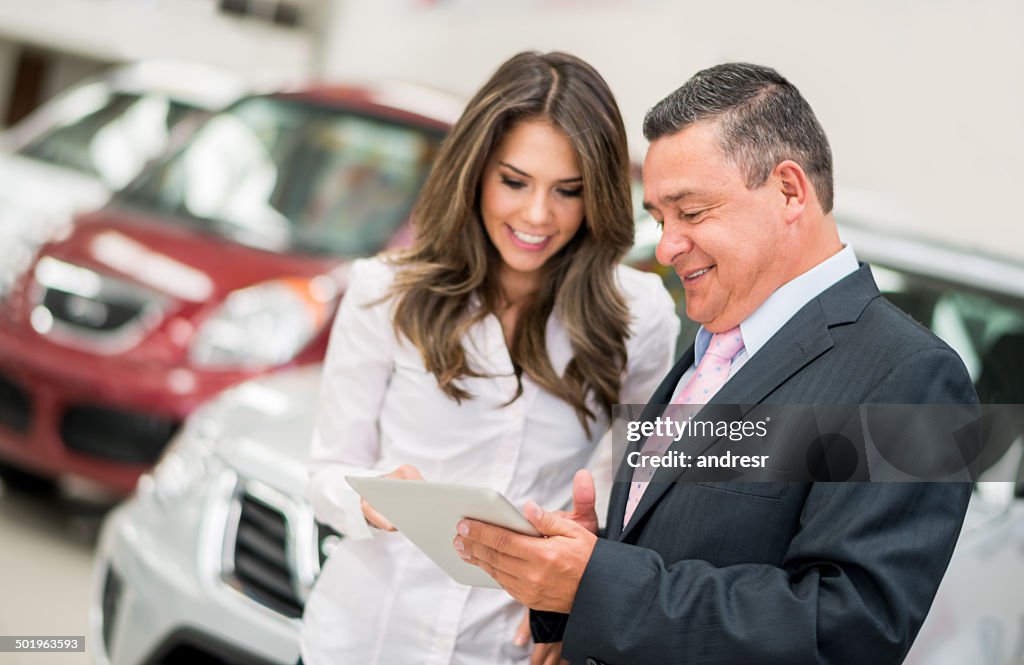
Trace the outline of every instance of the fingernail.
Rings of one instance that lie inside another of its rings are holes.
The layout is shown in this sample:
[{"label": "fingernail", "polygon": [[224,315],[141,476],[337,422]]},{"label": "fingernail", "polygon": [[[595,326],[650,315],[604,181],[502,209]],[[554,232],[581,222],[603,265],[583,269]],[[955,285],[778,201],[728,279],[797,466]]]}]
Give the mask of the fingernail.
[{"label": "fingernail", "polygon": [[471,559],[470,555],[464,552],[459,552],[459,554],[462,559],[466,561],[470,561]]},{"label": "fingernail", "polygon": [[542,511],[538,505],[534,501],[529,501],[526,505],[524,511],[527,517],[532,517],[536,519],[540,518],[542,515]]},{"label": "fingernail", "polygon": [[469,532],[469,528],[467,523],[461,520],[457,525],[457,532],[459,535],[466,536]]},{"label": "fingernail", "polygon": [[454,542],[454,548],[458,551],[460,552],[464,551],[464,545],[461,539],[462,538],[456,538]]},{"label": "fingernail", "polygon": [[517,635],[513,642],[517,646],[525,646],[527,642],[527,637],[524,635]]}]

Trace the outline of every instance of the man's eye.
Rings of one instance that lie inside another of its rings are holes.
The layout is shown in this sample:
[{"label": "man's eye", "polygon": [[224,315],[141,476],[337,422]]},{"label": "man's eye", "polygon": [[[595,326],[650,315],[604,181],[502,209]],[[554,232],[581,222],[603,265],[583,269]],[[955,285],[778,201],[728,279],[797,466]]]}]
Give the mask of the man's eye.
[{"label": "man's eye", "polygon": [[582,187],[575,188],[559,188],[555,190],[562,196],[570,198],[577,198],[581,196],[582,192]]},{"label": "man's eye", "polygon": [[680,218],[685,221],[691,222],[697,219],[705,210],[699,210],[697,211],[684,211],[680,212]]},{"label": "man's eye", "polygon": [[503,175],[501,178],[501,182],[508,187],[514,190],[518,190],[523,188],[527,185],[522,181],[513,179]]}]

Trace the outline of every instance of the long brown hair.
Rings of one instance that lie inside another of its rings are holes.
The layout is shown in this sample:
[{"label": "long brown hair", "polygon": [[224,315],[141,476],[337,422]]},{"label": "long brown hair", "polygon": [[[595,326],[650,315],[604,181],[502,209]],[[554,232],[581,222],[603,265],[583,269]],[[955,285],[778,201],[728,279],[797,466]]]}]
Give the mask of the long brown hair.
[{"label": "long brown hair", "polygon": [[[470,327],[494,311],[499,299],[495,267],[501,259],[484,230],[479,211],[479,186],[485,165],[505,134],[520,121],[546,119],[565,134],[576,152],[583,181],[584,222],[572,240],[547,262],[542,287],[521,312],[509,351],[517,373],[526,372],[538,385],[573,406],[584,428],[589,432],[588,418],[595,417],[585,401],[591,390],[607,415],[618,399],[626,357],[629,311],[615,281],[615,268],[633,242],[628,149],[623,123],[612,93],[601,76],[585,62],[569,54],[523,52],[506,61],[470,101],[442,146],[412,213],[417,237],[412,248],[392,260],[400,266],[392,292],[397,298],[393,325],[420,350],[426,369],[435,375],[441,390],[457,401],[473,397],[459,383],[460,377],[483,376],[468,363],[462,342]],[[553,311],[567,330],[574,355],[561,378],[552,366],[546,346],[546,323]],[[472,307],[475,293],[483,306]]]}]

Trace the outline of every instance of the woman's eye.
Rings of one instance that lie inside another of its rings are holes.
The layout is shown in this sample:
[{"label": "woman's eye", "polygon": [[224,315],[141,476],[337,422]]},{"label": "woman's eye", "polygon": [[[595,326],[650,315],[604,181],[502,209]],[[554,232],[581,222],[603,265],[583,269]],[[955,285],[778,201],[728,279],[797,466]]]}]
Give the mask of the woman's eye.
[{"label": "woman's eye", "polygon": [[512,189],[517,190],[524,188],[526,185],[525,183],[519,180],[512,179],[506,176],[501,176],[501,182],[506,186]]},{"label": "woman's eye", "polygon": [[576,188],[558,188],[556,191],[562,196],[570,198],[577,198],[581,196],[582,192],[582,187],[578,187]]}]

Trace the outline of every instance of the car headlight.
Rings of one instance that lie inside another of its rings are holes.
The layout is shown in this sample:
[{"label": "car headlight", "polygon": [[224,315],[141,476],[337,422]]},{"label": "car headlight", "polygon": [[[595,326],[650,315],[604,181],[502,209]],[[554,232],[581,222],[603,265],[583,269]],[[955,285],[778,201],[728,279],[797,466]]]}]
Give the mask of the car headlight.
[{"label": "car headlight", "polygon": [[218,421],[201,409],[188,418],[181,432],[173,439],[151,471],[140,478],[136,491],[141,497],[151,498],[164,507],[173,507],[177,500],[189,493],[208,473],[215,462],[214,447],[220,437],[221,429]]},{"label": "car headlight", "polygon": [[190,348],[190,360],[194,365],[215,368],[254,368],[274,366],[288,362],[297,354],[319,333],[331,314],[338,292],[334,280],[324,275],[312,279],[298,278],[275,279],[232,292],[218,309],[199,326]]}]

